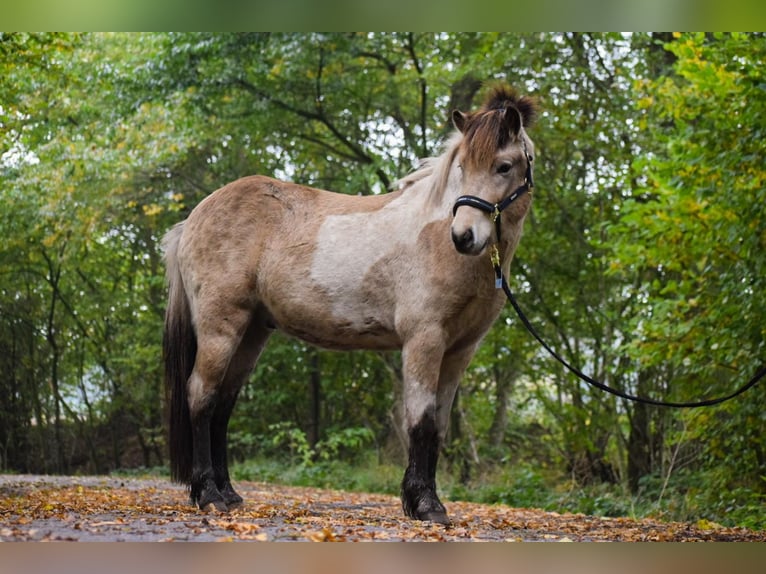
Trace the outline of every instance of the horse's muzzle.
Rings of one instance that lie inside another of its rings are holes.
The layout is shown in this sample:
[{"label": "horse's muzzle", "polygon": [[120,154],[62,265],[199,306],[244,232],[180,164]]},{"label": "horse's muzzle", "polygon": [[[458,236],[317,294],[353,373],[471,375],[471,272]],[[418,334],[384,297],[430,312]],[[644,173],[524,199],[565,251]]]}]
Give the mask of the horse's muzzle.
[{"label": "horse's muzzle", "polygon": [[479,255],[484,249],[486,245],[486,241],[482,243],[477,243],[472,229],[470,227],[461,234],[456,234],[453,230],[452,235],[452,240],[458,252],[465,255]]}]

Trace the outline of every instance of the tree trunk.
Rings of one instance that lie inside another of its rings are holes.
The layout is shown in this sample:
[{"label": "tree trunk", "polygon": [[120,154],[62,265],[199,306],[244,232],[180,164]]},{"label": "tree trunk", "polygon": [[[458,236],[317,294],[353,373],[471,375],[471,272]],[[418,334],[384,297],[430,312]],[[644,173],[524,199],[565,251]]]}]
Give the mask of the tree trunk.
[{"label": "tree trunk", "polygon": [[504,372],[495,365],[494,371],[494,375],[496,391],[496,403],[492,422],[489,431],[489,439],[490,445],[494,448],[500,448],[503,444],[508,423],[508,401],[512,389],[513,375]]},{"label": "tree trunk", "polygon": [[403,381],[402,366],[400,353],[381,352],[377,355],[390,374],[393,398],[388,415],[388,435],[384,440],[386,453],[401,462],[406,460],[406,453],[408,452],[409,440],[404,428]]},{"label": "tree trunk", "polygon": [[[640,479],[651,473],[651,455],[649,425],[649,415],[647,405],[638,402],[634,404],[632,416],[630,418],[630,430],[627,447],[628,453],[627,469],[628,477],[628,483],[631,493],[636,494],[638,491]],[[638,378],[637,395],[642,396],[644,391],[647,375],[645,371],[640,371]]]},{"label": "tree trunk", "polygon": [[310,448],[315,451],[320,439],[321,398],[321,372],[319,351],[313,347],[308,350],[309,358],[310,415],[309,426],[307,430],[307,438]]}]

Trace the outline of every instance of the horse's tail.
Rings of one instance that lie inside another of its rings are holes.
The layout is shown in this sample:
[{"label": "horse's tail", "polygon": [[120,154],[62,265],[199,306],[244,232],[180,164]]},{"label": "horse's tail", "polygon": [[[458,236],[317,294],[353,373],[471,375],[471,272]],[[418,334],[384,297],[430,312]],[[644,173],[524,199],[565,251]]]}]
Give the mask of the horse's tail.
[{"label": "horse's tail", "polygon": [[197,351],[197,340],[192,322],[190,306],[184,287],[178,264],[177,255],[178,244],[183,231],[183,223],[179,223],[168,232],[163,239],[163,245],[169,296],[165,317],[163,340],[163,355],[165,375],[165,386],[169,428],[168,439],[171,480],[188,485],[191,481],[193,453],[191,424],[187,393],[187,382],[193,369]]}]

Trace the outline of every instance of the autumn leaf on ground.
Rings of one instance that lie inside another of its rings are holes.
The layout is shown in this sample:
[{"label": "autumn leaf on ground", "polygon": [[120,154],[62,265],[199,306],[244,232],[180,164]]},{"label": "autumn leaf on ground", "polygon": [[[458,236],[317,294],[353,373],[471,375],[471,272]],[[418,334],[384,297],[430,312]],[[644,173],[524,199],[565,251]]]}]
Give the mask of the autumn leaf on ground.
[{"label": "autumn leaf on ground", "polygon": [[545,541],[558,542],[591,541],[766,541],[766,533],[726,527],[704,520],[693,523],[667,523],[649,519],[609,518],[461,502],[446,502],[453,523],[451,528],[403,518],[399,499],[392,496],[242,482],[236,485],[246,501],[244,507],[227,514],[206,514],[189,505],[186,489],[163,479],[127,479],[123,478],[14,475],[0,475],[0,541],[283,541],[294,540],[324,542],[351,541]]}]

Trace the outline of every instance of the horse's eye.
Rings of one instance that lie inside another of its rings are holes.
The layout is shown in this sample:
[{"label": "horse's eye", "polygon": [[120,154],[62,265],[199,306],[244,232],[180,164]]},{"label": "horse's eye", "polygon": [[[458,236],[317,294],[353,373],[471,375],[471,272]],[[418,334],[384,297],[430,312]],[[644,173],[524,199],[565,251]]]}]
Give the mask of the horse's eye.
[{"label": "horse's eye", "polygon": [[504,162],[498,166],[496,170],[498,174],[506,174],[510,172],[512,167],[512,164],[508,162]]}]

